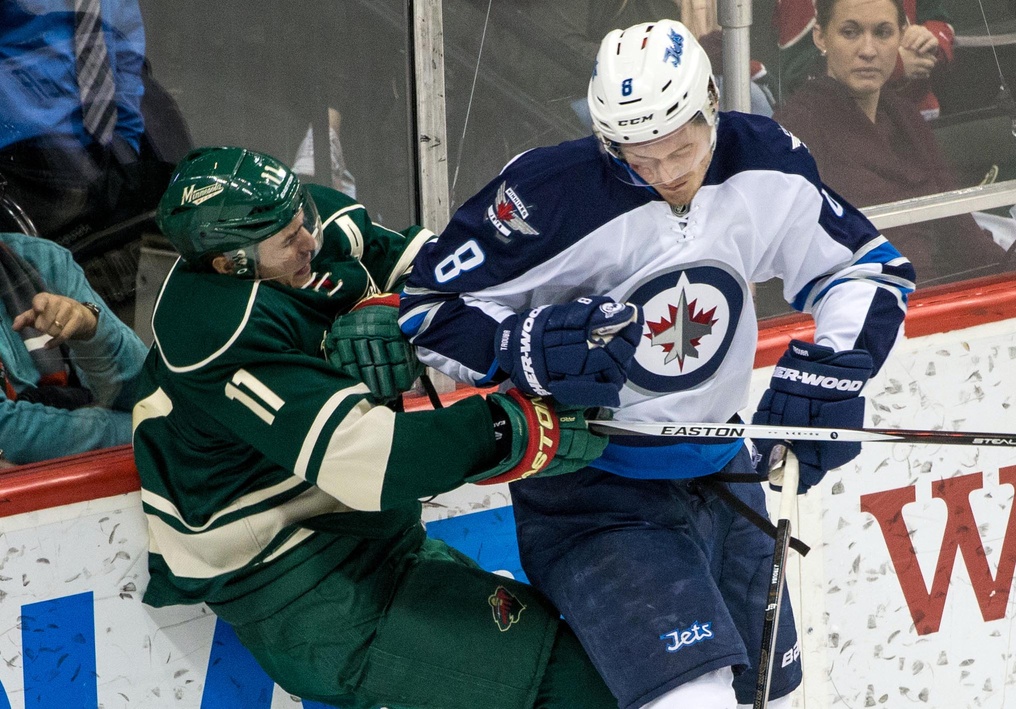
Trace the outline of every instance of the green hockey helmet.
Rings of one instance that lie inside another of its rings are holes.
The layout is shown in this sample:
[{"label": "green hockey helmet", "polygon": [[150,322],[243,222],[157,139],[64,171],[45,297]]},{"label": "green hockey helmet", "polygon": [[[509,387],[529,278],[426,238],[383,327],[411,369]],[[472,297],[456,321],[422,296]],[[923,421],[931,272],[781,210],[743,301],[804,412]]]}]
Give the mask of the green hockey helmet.
[{"label": "green hockey helmet", "polygon": [[302,209],[304,225],[321,246],[321,224],[314,202],[298,179],[287,166],[269,155],[237,147],[205,147],[193,150],[180,161],[157,208],[156,223],[185,260],[195,262],[208,255],[225,254],[234,264],[233,275],[249,278],[257,277],[257,244],[283,230]]}]

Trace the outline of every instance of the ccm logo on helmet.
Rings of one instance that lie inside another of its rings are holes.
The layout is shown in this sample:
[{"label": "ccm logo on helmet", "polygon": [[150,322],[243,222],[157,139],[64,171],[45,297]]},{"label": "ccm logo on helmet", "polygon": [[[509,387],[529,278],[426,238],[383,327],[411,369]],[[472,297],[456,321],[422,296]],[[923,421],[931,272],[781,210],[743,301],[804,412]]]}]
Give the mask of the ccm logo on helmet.
[{"label": "ccm logo on helmet", "polygon": [[653,120],[653,113],[641,117],[637,117],[632,119],[627,119],[619,120],[617,123],[618,126],[635,125]]},{"label": "ccm logo on helmet", "polygon": [[812,373],[803,373],[798,370],[777,366],[774,370],[773,377],[802,383],[806,385],[829,389],[835,389],[839,391],[859,391],[865,383],[861,380],[841,379],[830,376],[824,376]]}]

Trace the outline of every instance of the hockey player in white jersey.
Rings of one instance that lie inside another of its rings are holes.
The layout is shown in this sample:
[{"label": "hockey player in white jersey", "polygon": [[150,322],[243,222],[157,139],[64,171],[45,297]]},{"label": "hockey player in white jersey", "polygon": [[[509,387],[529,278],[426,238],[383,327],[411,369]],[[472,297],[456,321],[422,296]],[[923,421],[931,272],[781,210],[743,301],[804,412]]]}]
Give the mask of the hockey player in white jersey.
[{"label": "hockey player in white jersey", "polygon": [[[445,231],[422,248],[402,298],[400,322],[424,362],[474,386],[505,383],[572,403],[602,406],[603,415],[626,421],[731,422],[746,405],[758,333],[750,284],[780,277],[788,303],[816,319],[814,343],[792,341],[752,419],[757,423],[841,427],[863,425],[862,386],[885,360],[900,333],[915,271],[859,212],[822,183],[808,149],[771,119],[717,110],[718,97],[706,54],[682,23],[663,20],[610,32],[602,42],[587,94],[595,135],[520,155],[456,213]],[[761,528],[733,509],[738,500],[765,516],[763,485],[729,482],[730,474],[752,471],[756,462],[741,442],[613,436],[602,457],[574,475],[513,483],[512,494],[523,566],[531,582],[557,605],[623,707],[727,709],[751,702],[773,543]],[[801,682],[800,655],[788,598],[783,599],[769,706],[789,707],[789,695]],[[859,443],[796,443],[803,492],[859,453]],[[772,442],[759,442],[764,470]]]}]

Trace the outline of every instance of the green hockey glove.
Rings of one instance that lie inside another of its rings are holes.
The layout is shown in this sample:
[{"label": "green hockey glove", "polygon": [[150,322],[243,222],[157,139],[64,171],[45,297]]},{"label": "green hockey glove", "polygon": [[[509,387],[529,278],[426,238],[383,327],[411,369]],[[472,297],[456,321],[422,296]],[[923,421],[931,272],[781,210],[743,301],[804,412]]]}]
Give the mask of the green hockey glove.
[{"label": "green hockey glove", "polygon": [[517,389],[511,389],[505,394],[489,394],[486,399],[493,417],[496,442],[499,452],[507,453],[496,467],[466,480],[481,485],[509,482],[533,476],[541,477],[570,473],[585,467],[601,455],[608,442],[606,438],[588,430],[582,408],[563,406],[539,397],[529,397]]},{"label": "green hockey glove", "polygon": [[376,398],[383,402],[390,402],[409,389],[425,369],[417,358],[413,347],[404,336],[398,325],[398,310],[399,298],[397,294],[382,294],[364,298],[348,312],[336,318],[325,340],[325,353],[329,362],[339,370],[365,383]]}]

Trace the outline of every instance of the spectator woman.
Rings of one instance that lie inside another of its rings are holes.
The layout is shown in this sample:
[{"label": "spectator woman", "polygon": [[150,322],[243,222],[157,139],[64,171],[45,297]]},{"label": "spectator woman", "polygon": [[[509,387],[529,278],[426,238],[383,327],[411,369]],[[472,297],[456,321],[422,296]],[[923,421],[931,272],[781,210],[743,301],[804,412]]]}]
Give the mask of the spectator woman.
[{"label": "spectator woman", "polygon": [[[825,75],[810,80],[773,116],[810,148],[826,184],[856,206],[869,206],[956,189],[954,179],[936,146],[935,137],[912,102],[883,87],[893,72],[907,20],[902,0],[817,0],[813,40],[826,61]],[[913,263],[923,286],[952,277],[976,277],[996,270],[1005,253],[969,214],[888,229],[885,234]]]},{"label": "spectator woman", "polygon": [[131,442],[131,409],[135,400],[136,384],[148,349],[137,335],[113,313],[88,281],[68,250],[51,241],[18,233],[1,233],[0,238],[0,447],[3,461],[16,464],[32,463]]}]

